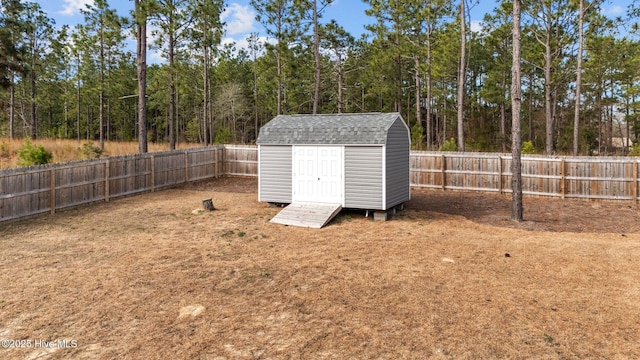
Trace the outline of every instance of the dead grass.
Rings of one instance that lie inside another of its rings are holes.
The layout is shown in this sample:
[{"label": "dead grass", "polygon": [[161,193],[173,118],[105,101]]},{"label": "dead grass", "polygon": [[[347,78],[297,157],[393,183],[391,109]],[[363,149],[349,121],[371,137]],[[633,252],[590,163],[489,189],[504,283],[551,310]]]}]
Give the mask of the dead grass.
[{"label": "dead grass", "polygon": [[[0,225],[0,274],[4,280],[0,292],[0,339],[77,339],[77,349],[0,349],[1,359],[64,359],[163,358],[170,354],[179,359],[287,359],[291,358],[362,359],[470,359],[483,358],[562,359],[585,358],[629,359],[640,357],[640,267],[640,234],[547,232],[491,226],[435,210],[424,210],[428,196],[417,190],[406,210],[387,222],[376,222],[355,211],[342,214],[328,226],[319,230],[283,226],[267,222],[280,210],[256,201],[258,197],[233,181],[223,180],[129,198],[26,220]],[[211,196],[218,210],[197,215],[192,212]]]},{"label": "dead grass", "polygon": [[[87,159],[87,153],[82,149],[85,145],[99,148],[99,142],[83,140],[80,143],[76,140],[48,139],[38,139],[32,142],[35,145],[42,145],[45,149],[53,154],[52,162],[56,163]],[[5,138],[0,138],[0,169],[12,168],[17,167],[18,159],[17,153],[24,143],[24,139],[16,139],[12,140]],[[117,142],[107,141],[102,156],[115,156],[135,154],[139,152],[137,142]],[[167,151],[169,148],[168,144],[148,143],[148,152]],[[202,146],[199,144],[181,143],[176,146],[180,149]]]}]

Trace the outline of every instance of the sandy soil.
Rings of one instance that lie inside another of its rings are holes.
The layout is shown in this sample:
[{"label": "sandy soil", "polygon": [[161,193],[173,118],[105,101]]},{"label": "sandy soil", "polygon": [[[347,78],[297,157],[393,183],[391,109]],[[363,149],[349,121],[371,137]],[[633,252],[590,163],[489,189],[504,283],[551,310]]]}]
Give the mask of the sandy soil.
[{"label": "sandy soil", "polygon": [[[525,222],[517,225],[509,220],[509,196],[415,189],[405,210],[386,222],[373,221],[359,212],[344,212],[322,230],[282,226],[267,222],[279,209],[257,201],[255,179],[226,178],[198,183],[175,189],[132,197],[0,225],[0,274],[3,280],[0,290],[0,359],[155,359],[170,356],[177,359],[423,359],[527,358],[562,359],[585,358],[629,359],[640,357],[640,240],[637,205],[628,203],[575,201],[525,198]],[[204,198],[213,198],[216,211],[200,212]]]}]

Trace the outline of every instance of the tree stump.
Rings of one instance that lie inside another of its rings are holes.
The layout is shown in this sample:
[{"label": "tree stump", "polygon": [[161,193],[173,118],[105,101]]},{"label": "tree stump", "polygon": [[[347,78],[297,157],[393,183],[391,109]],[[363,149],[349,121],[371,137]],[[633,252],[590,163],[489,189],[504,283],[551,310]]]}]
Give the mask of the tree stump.
[{"label": "tree stump", "polygon": [[209,210],[210,211],[215,210],[213,202],[211,198],[207,199],[204,199],[202,202],[203,206],[205,210]]}]

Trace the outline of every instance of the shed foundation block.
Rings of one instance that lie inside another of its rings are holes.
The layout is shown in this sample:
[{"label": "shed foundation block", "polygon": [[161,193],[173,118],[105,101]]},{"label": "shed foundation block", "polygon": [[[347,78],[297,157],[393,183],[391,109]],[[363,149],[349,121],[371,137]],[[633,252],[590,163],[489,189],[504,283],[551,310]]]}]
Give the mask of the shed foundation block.
[{"label": "shed foundation block", "polygon": [[388,213],[385,211],[375,211],[373,216],[374,220],[383,221],[387,221],[388,219]]}]

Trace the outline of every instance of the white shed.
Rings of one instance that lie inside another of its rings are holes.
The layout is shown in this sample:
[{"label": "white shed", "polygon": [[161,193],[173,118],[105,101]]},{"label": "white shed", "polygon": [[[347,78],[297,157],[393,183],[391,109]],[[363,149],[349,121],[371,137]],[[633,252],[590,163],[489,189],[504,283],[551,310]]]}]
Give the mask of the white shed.
[{"label": "white shed", "polygon": [[334,204],[344,208],[371,210],[387,210],[402,204],[410,199],[409,159],[410,145],[410,134],[407,126],[399,113],[364,113],[362,114],[279,115],[263,126],[256,141],[259,149],[259,201],[275,203],[309,203]]}]

